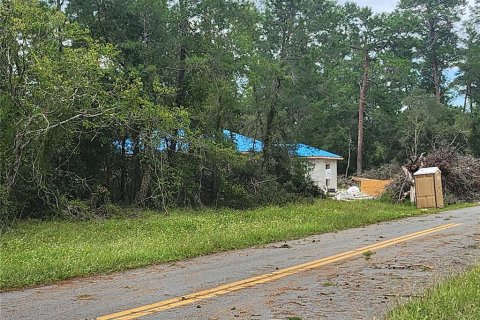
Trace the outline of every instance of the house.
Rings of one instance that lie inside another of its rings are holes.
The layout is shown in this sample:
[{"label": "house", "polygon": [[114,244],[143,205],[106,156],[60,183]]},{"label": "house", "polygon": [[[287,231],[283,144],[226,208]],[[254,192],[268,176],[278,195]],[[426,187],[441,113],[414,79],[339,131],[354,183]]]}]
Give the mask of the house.
[{"label": "house", "polygon": [[[303,144],[296,144],[287,146],[295,156],[306,159],[311,165],[311,170],[309,174],[311,179],[320,189],[327,190],[337,190],[337,165],[338,161],[343,159],[342,157],[327,151]],[[223,130],[224,136],[235,144],[237,151],[242,153],[257,152],[261,152],[263,149],[263,143],[259,140],[248,137],[228,130]]]},{"label": "house", "polygon": [[309,174],[311,179],[320,189],[327,190],[337,190],[337,162],[344,159],[340,156],[327,151],[303,144],[297,144],[295,150],[295,155],[299,157],[304,158],[313,166]]}]

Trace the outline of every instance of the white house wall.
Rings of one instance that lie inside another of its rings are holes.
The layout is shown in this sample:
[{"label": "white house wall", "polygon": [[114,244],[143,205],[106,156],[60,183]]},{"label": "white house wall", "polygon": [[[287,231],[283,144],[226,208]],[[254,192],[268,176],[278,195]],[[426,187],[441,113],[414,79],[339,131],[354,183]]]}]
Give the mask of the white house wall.
[{"label": "white house wall", "polygon": [[330,164],[331,174],[331,180],[330,178],[328,189],[337,189],[337,160],[333,159],[314,158],[310,158],[306,160],[313,166],[310,172],[310,178],[317,186],[323,190],[327,190],[326,181],[327,177],[326,176],[326,164]]}]

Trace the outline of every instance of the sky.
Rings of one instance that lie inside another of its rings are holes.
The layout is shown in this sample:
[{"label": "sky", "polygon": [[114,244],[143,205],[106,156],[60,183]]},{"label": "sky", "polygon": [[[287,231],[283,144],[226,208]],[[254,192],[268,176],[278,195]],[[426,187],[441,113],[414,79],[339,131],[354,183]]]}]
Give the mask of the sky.
[{"label": "sky", "polygon": [[[355,1],[358,5],[363,6],[371,7],[375,12],[390,12],[394,10],[396,6],[399,1],[397,0],[353,0],[354,3]],[[346,2],[346,0],[337,0],[338,3],[342,4]],[[472,5],[474,1],[475,0],[468,0],[469,4]]]},{"label": "sky", "polygon": [[[365,6],[370,7],[376,12],[389,12],[394,10],[398,1],[396,0],[355,0],[350,2],[355,2],[360,6],[364,7]],[[342,4],[348,1],[344,0],[337,0],[338,3]]]}]

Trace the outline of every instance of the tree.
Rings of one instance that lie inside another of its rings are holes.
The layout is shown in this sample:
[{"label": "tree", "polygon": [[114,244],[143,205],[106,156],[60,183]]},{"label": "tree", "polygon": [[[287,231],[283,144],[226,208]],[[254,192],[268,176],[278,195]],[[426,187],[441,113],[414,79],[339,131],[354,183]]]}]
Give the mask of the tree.
[{"label": "tree", "polygon": [[433,95],[417,89],[403,100],[403,118],[401,123],[400,140],[408,158],[414,159],[419,157],[421,153],[425,153],[433,151],[442,147],[455,147],[456,150],[462,151],[466,149],[468,143],[469,125],[464,116],[460,110],[451,108],[439,103]]},{"label": "tree", "polygon": [[328,1],[275,1],[265,1],[263,18],[259,38],[256,43],[249,72],[247,76],[250,92],[250,103],[253,107],[251,112],[256,115],[254,121],[256,127],[261,127],[261,136],[264,142],[264,165],[270,164],[272,157],[272,149],[280,142],[296,139],[299,123],[312,102],[312,94],[319,85],[314,81],[319,78],[317,63],[317,54],[322,46],[327,44],[328,31],[335,24],[332,15],[335,10],[334,2]]},{"label": "tree", "polygon": [[461,49],[462,56],[459,63],[459,75],[455,82],[460,87],[459,91],[465,95],[463,109],[464,112],[474,112],[475,107],[480,106],[480,24],[480,1],[477,1],[471,8],[471,14],[468,20],[464,22],[466,34],[463,40],[464,48]]},{"label": "tree", "polygon": [[[89,35],[87,31],[72,23],[57,8],[49,8],[34,0],[23,1],[13,0],[2,4],[0,11],[2,23],[0,39],[0,88],[2,104],[0,124],[7,136],[2,141],[2,167],[1,182],[10,198],[14,197],[24,204],[24,210],[39,210],[39,203],[43,203],[44,208],[59,208],[66,197],[76,197],[92,190],[89,181],[91,169],[81,162],[89,154],[97,154],[95,169],[97,173],[104,171],[98,160],[104,160],[108,150],[113,150],[113,137],[110,130],[125,119],[136,105],[149,105],[158,115],[158,108],[142,97],[142,88],[138,81],[126,81],[122,68],[117,62],[117,53],[112,46],[97,43]],[[36,196],[25,196],[29,191],[29,184],[36,188]],[[94,183],[108,185],[108,179],[100,180],[101,174]],[[98,152],[88,152],[95,145]]]},{"label": "tree", "polygon": [[[14,149],[12,162],[5,178],[7,190],[14,186],[24,151],[33,140],[46,135],[49,131],[70,123],[77,123],[88,118],[94,118],[104,113],[103,96],[99,79],[106,72],[109,59],[115,53],[110,46],[97,46],[75,25],[68,24],[60,13],[42,7],[35,1],[9,1],[2,6],[2,35],[1,39],[2,57],[1,79],[2,97],[13,110],[4,112],[10,116],[14,115],[13,140]],[[59,51],[58,45],[59,39],[64,40],[69,47]],[[87,81],[95,79],[93,86],[86,86]],[[54,34],[59,29],[63,30],[61,34]],[[105,68],[100,67],[103,59]],[[95,102],[89,99],[97,97]],[[94,76],[88,79],[89,74]],[[77,46],[82,41],[83,45]]]},{"label": "tree", "polygon": [[357,153],[357,173],[361,173],[363,168],[364,138],[364,119],[368,87],[369,87],[371,62],[377,58],[380,52],[385,50],[389,44],[388,35],[384,34],[386,19],[386,15],[373,15],[370,9],[366,8],[360,8],[350,2],[345,5],[347,23],[349,32],[347,35],[351,41],[352,55],[359,55],[361,59],[361,78],[359,86],[358,115]]},{"label": "tree", "polygon": [[419,70],[423,80],[422,87],[427,90],[434,92],[438,102],[445,102],[444,92],[445,82],[443,72],[456,61],[458,52],[458,36],[455,32],[454,28],[454,24],[460,21],[463,8],[467,0],[401,0],[399,4],[400,11],[406,15],[405,21],[410,21],[411,33],[418,37],[417,59],[419,66]]},{"label": "tree", "polygon": [[[412,48],[415,44],[405,30],[405,22],[400,14],[375,15],[368,9],[350,3],[342,7],[335,8],[335,14],[329,14],[334,26],[324,29],[328,36],[321,44],[315,55],[316,62],[313,68],[316,72],[314,91],[309,92],[314,102],[304,109],[305,113],[299,126],[301,141],[346,155],[348,150],[356,149],[354,141],[363,136],[360,140],[361,159],[362,166],[377,166],[390,161],[396,157],[400,148],[397,137],[399,112],[402,99],[419,84],[414,69]],[[358,124],[363,120],[363,126]]]}]

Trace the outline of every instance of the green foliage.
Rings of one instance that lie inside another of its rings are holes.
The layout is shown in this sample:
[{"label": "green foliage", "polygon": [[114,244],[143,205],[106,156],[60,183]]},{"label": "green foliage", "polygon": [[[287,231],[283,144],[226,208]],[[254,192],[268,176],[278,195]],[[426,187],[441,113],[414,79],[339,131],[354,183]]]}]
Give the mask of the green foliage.
[{"label": "green foliage", "polygon": [[371,258],[371,257],[376,253],[369,250],[365,251],[362,253],[362,257],[363,256],[365,260],[370,260]]},{"label": "green foliage", "polygon": [[220,207],[249,208],[269,204],[283,204],[301,198],[319,195],[320,191],[306,178],[307,168],[304,164],[286,155],[276,160],[275,165],[265,168],[259,156],[254,154],[248,155],[239,154],[227,142],[215,143],[202,138],[197,140],[193,137],[189,142],[190,152],[177,152],[170,156],[164,153],[152,153],[146,161],[153,167],[158,167],[160,162],[163,170],[153,175],[151,190],[156,190],[146,200],[145,204],[152,207],[165,209],[178,206],[197,207],[205,205]]},{"label": "green foliage", "polygon": [[460,150],[464,150],[467,146],[469,130],[468,129],[468,120],[459,110],[451,109],[440,103],[431,94],[427,94],[420,90],[414,90],[410,95],[403,100],[404,109],[401,127],[401,143],[404,150],[408,150],[406,155],[415,157],[428,150],[435,150],[442,146],[454,145]]},{"label": "green foliage", "polygon": [[16,209],[6,189],[3,185],[0,185],[0,224],[2,227],[0,227],[1,232],[4,226],[8,225],[9,222],[13,220]]},{"label": "green foliage", "polygon": [[476,111],[472,116],[471,129],[471,133],[469,141],[470,143],[470,148],[472,152],[472,154],[476,156],[476,157],[480,157],[480,111]]}]

